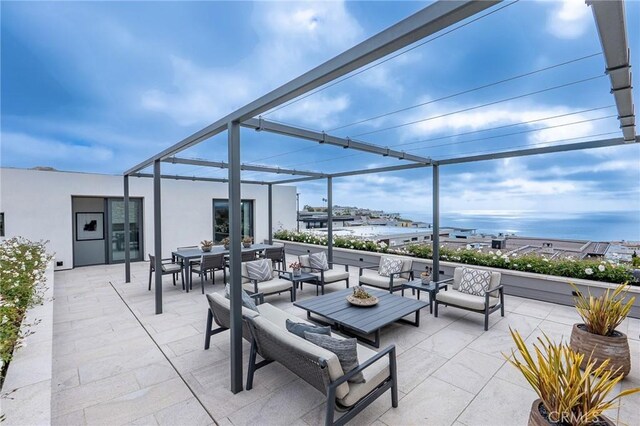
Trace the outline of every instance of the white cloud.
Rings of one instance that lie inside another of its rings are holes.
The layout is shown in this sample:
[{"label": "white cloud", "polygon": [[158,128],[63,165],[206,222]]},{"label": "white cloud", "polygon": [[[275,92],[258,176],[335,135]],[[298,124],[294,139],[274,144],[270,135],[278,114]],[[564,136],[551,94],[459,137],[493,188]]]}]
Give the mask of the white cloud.
[{"label": "white cloud", "polygon": [[[174,78],[172,90],[153,88],[144,91],[139,99],[143,109],[168,115],[180,125],[207,124],[310,69],[353,45],[362,37],[363,31],[358,23],[348,12],[343,2],[270,2],[256,4],[252,19],[252,25],[260,40],[242,62],[226,67],[205,68],[190,60],[174,55],[171,61]],[[350,103],[347,95],[331,96],[324,94],[314,96],[283,109],[277,115],[278,119],[295,121],[311,126],[323,127],[332,123],[330,116],[345,110]]]},{"label": "white cloud", "polygon": [[2,151],[3,163],[13,164],[22,167],[49,166],[54,165],[59,168],[63,167],[67,170],[95,170],[105,162],[112,161],[114,157],[112,150],[98,145],[92,145],[71,144],[51,138],[41,138],[17,132],[2,132],[1,136],[2,142]]},{"label": "white cloud", "polygon": [[585,4],[584,0],[563,0],[555,2],[547,17],[546,27],[547,31],[556,37],[563,39],[574,39],[578,38],[584,34],[591,20],[589,7]]}]

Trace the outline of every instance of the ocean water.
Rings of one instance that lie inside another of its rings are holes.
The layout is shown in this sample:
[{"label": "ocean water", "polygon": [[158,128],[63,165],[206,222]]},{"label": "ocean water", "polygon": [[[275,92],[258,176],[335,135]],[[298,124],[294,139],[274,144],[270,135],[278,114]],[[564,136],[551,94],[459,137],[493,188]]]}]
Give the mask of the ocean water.
[{"label": "ocean water", "polygon": [[[520,236],[558,238],[559,239],[576,239],[598,241],[640,241],[640,211],[606,212],[572,213],[517,211],[471,211],[458,213],[441,212],[440,227],[449,226],[475,228],[480,232],[496,234],[501,233],[513,233]],[[416,221],[432,222],[432,215],[412,212],[401,213],[404,217]]]}]

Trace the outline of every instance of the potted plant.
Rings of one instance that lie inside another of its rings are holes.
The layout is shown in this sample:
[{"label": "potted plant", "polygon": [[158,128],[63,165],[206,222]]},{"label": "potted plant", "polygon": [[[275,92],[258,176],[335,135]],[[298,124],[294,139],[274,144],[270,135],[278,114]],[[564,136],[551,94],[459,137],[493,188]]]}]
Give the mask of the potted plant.
[{"label": "potted plant", "polygon": [[288,265],[292,270],[293,276],[297,276],[296,277],[301,275],[301,264],[297,261],[292,263]]},{"label": "potted plant", "polygon": [[[510,357],[505,355],[505,358],[521,372],[539,396],[533,403],[528,422],[528,426],[567,425],[575,426],[598,425],[615,425],[602,413],[614,406],[617,400],[627,395],[640,392],[640,388],[627,389],[607,400],[608,395],[623,377],[619,373],[608,368],[609,361],[605,360],[599,364],[590,358],[585,359],[585,355],[574,351],[569,345],[553,343],[545,334],[544,338],[538,338],[538,344],[533,345],[535,352],[533,356],[517,331],[510,330],[519,352],[523,359],[519,361],[513,349]],[[580,369],[584,363],[584,372]]]},{"label": "potted plant", "polygon": [[228,238],[224,238],[221,242],[225,249],[226,250],[230,249],[229,248],[230,243],[230,239]]},{"label": "potted plant", "polygon": [[430,283],[432,278],[432,268],[427,266],[426,268],[425,266],[425,271],[420,274],[422,284],[426,285]]},{"label": "potted plant", "polygon": [[203,252],[210,252],[214,244],[213,245],[213,241],[209,240],[202,240],[200,244]]},{"label": "potted plant", "polygon": [[250,248],[253,242],[253,238],[249,236],[244,236],[242,240],[243,247],[246,248]]},{"label": "potted plant", "polygon": [[628,285],[621,285],[613,291],[607,289],[600,297],[595,297],[589,292],[588,297],[583,295],[575,285],[571,284],[574,289],[576,310],[583,320],[583,324],[574,324],[571,335],[570,344],[573,350],[586,356],[591,356],[598,365],[609,358],[608,369],[618,371],[624,377],[629,373],[631,366],[630,352],[627,335],[614,329],[625,319],[631,309],[635,299],[634,296],[625,301],[628,290]]}]

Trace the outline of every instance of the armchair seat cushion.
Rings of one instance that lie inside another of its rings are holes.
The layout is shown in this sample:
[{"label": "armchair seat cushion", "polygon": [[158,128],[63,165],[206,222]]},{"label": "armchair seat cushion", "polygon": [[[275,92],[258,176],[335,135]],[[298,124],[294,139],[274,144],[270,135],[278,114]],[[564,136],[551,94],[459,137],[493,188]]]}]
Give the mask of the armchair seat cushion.
[{"label": "armchair seat cushion", "polygon": [[[377,361],[369,367],[363,370],[364,383],[353,383],[349,382],[349,391],[345,397],[338,399],[338,402],[345,407],[349,407],[354,405],[365,396],[384,381],[390,375],[389,364],[389,358],[385,356]],[[358,361],[363,362],[376,355],[376,352],[362,345],[358,345]]]},{"label": "armchair seat cushion", "polygon": [[[380,276],[377,271],[372,270],[364,269],[359,279],[360,284],[363,284],[379,288],[386,289],[390,289],[390,277]],[[409,281],[407,279],[402,277],[394,276],[393,283],[394,287],[407,283]]]},{"label": "armchair seat cushion", "polygon": [[175,263],[168,263],[166,264],[162,264],[162,271],[166,273],[175,272],[175,273],[180,272],[182,268],[181,264]]},{"label": "armchair seat cushion", "polygon": [[[330,269],[324,271],[324,283],[327,284],[340,281],[345,280],[349,278],[349,272],[342,270],[338,270]],[[313,274],[320,278],[321,274],[318,272]]]},{"label": "armchair seat cushion", "polygon": [[[449,304],[469,309],[481,311],[485,309],[485,297],[473,295],[461,292],[451,288],[447,291],[441,290],[436,294],[436,300],[441,303],[445,304]],[[489,306],[492,307],[499,303],[499,297],[489,297]]]},{"label": "armchair seat cushion", "polygon": [[[258,282],[258,292],[266,294],[271,294],[283,291],[286,291],[292,288],[292,282],[281,278],[275,278],[269,281]],[[244,283],[243,288],[247,291],[252,293],[255,292],[255,288],[252,282],[248,283]]]}]

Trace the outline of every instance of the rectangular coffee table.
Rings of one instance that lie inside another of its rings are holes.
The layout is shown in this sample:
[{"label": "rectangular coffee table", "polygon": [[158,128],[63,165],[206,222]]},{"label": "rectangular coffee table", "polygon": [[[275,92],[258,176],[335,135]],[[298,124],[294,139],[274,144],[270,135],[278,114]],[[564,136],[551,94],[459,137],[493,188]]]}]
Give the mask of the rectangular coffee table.
[{"label": "rectangular coffee table", "polygon": [[[379,290],[367,289],[369,293],[377,297],[380,301],[377,305],[369,307],[361,307],[352,305],[346,300],[347,296],[353,293],[351,288],[297,302],[293,305],[307,311],[307,318],[315,322],[330,325],[346,334],[357,338],[361,341],[375,347],[379,347],[380,341],[380,329],[394,322],[405,322],[418,327],[420,318],[420,310],[428,306],[426,302],[407,298]],[[415,321],[407,321],[403,317],[415,313]],[[374,334],[374,340],[369,339],[364,336]],[[324,319],[319,319],[311,316],[313,314]]]}]

